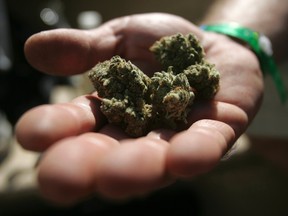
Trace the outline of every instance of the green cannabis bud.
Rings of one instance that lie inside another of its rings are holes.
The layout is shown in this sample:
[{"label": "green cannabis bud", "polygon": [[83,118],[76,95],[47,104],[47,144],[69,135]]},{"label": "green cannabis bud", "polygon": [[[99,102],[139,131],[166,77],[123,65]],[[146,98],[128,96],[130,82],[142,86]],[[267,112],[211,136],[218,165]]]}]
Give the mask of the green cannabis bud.
[{"label": "green cannabis bud", "polygon": [[120,125],[129,136],[136,137],[143,136],[151,130],[157,127],[168,127],[176,130],[177,123],[182,122],[187,123],[186,119],[192,105],[195,100],[212,99],[218,90],[220,76],[214,65],[207,62],[204,58],[205,56],[204,51],[199,41],[192,33],[185,36],[181,34],[176,35],[168,36],[162,38],[151,46],[150,51],[154,53],[156,58],[162,65],[163,71],[159,72],[155,72],[153,76],[149,77],[136,66],[129,61],[127,61],[119,56],[115,56],[108,60],[99,63],[89,71],[88,75],[96,90],[101,101],[101,110],[110,123]]},{"label": "green cannabis bud", "polygon": [[145,134],[152,117],[152,106],[146,101],[149,96],[149,86],[152,80],[138,68],[129,61],[128,62],[118,56],[111,57],[111,59],[98,64],[93,68],[91,70],[88,75],[95,88],[102,103],[101,106],[101,110],[110,122],[120,125],[124,128],[127,134],[137,137]]},{"label": "green cannabis bud", "polygon": [[197,38],[193,34],[188,34],[186,37],[181,34],[178,34],[167,37],[164,37],[154,43],[150,49],[155,55],[157,60],[158,60],[166,71],[172,65],[174,73],[180,73],[189,66],[201,63],[204,57],[204,51]]},{"label": "green cannabis bud", "polygon": [[194,93],[191,88],[189,81],[184,73],[175,74],[172,70],[172,67],[170,67],[167,72],[156,72],[151,79],[150,90],[151,96],[150,94],[151,102],[153,108],[157,114],[157,118],[161,118],[157,121],[164,123],[172,128],[176,128],[176,122],[179,121],[186,122],[186,118],[189,110],[189,106],[193,103],[195,97]]}]

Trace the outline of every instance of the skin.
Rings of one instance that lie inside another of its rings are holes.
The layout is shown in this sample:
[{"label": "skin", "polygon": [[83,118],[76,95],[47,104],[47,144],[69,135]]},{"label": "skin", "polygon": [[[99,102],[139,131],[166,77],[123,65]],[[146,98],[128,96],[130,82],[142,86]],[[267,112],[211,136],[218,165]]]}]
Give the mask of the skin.
[{"label": "skin", "polygon": [[38,33],[29,38],[25,46],[25,53],[28,61],[36,68],[46,73],[60,75],[69,75],[81,73],[88,70],[98,62],[108,59],[117,54],[131,61],[148,73],[160,69],[153,56],[148,49],[160,37],[180,32],[184,34],[192,32],[199,38],[204,47],[207,59],[216,65],[221,74],[220,89],[213,100],[208,102],[202,102],[194,106],[188,117],[188,125],[179,126],[179,132],[161,129],[151,132],[146,136],[134,139],[128,137],[117,127],[107,124],[99,109],[99,105],[95,99],[96,93],[81,96],[68,103],[62,104],[44,105],[34,108],[22,116],[16,127],[16,135],[19,142],[24,148],[45,153],[38,167],[39,188],[45,197],[60,204],[69,204],[74,203],[92,194],[97,193],[107,198],[118,199],[140,196],[166,186],[181,178],[190,178],[207,172],[217,165],[222,157],[231,147],[236,140],[245,130],[257,112],[260,105],[263,91],[263,81],[257,58],[251,51],[228,37],[212,33],[203,32],[196,26],[188,21],[176,16],[165,14],[144,14],[118,18],[107,23],[96,29],[88,31],[65,29],[61,29]]},{"label": "skin", "polygon": [[278,62],[282,61],[286,61],[288,56],[287,54],[288,44],[284,42],[288,36],[288,1],[278,0],[217,0],[210,8],[210,10],[205,13],[205,16],[202,21],[204,23],[216,23],[235,22],[241,25],[248,27],[265,35],[270,39],[273,45],[274,56]]}]

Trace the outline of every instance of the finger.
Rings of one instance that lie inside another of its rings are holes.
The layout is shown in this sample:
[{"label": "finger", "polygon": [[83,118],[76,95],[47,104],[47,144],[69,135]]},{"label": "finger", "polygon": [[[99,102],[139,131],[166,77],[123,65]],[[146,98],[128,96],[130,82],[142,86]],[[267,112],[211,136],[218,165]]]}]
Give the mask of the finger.
[{"label": "finger", "polygon": [[167,142],[160,139],[147,138],[140,138],[132,142],[128,140],[118,147],[114,149],[104,157],[99,166],[97,177],[97,190],[104,196],[110,198],[124,198],[134,196],[142,195],[156,188],[162,187],[172,182],[172,179],[166,175],[165,163],[166,153],[169,146]]},{"label": "finger", "polygon": [[[236,138],[242,134],[246,129],[248,125],[248,122],[252,120],[248,117],[247,113],[237,106],[232,104],[216,101],[210,101],[206,102],[204,101],[202,102],[198,102],[194,104],[193,105],[187,117],[188,124],[187,122],[186,127],[187,130],[187,126],[191,125],[196,122],[203,119],[210,119],[220,121],[227,124],[228,125],[234,130],[236,137]],[[185,128],[185,125],[182,125],[182,128]]]},{"label": "finger", "polygon": [[[25,55],[30,64],[42,71],[47,73],[61,75],[68,75],[82,73],[93,67],[96,63],[110,58],[114,55],[125,55],[125,57],[138,65],[143,69],[146,69],[147,65],[140,61],[139,57],[144,60],[156,63],[152,55],[149,51],[149,47],[162,36],[169,35],[179,32],[185,33],[194,32],[201,40],[202,36],[202,32],[188,21],[180,17],[166,14],[156,13],[144,14],[124,17],[115,19],[108,22],[96,29],[87,31],[71,29],[61,29],[46,31],[36,34],[29,38],[25,45]],[[160,67],[157,63],[154,67]]]},{"label": "finger", "polygon": [[126,133],[125,133],[121,127],[117,125],[111,124],[107,124],[100,128],[99,132],[117,140],[122,140],[133,139]]},{"label": "finger", "polygon": [[76,138],[68,138],[58,142],[46,152],[39,164],[38,171],[39,188],[45,198],[60,204],[71,204],[80,200],[88,196],[95,191],[95,181],[99,163],[106,154],[108,152],[119,145],[119,142],[105,135],[97,133],[87,133],[89,134],[82,135]]},{"label": "finger", "polygon": [[112,29],[107,26],[104,26],[100,28],[92,31],[88,31],[71,29],[59,29],[41,32],[30,37],[25,44],[25,55],[29,63],[39,70],[50,74],[67,75],[82,73],[90,69],[98,62],[111,57],[113,53],[118,40],[115,36]]},{"label": "finger", "polygon": [[246,113],[241,109],[234,105],[213,101],[215,102],[201,103],[193,107],[187,119],[191,126],[187,129],[171,138],[170,142],[171,146],[169,149],[167,156],[167,162],[168,170],[174,175],[191,177],[208,171],[218,164],[221,158],[231,147],[236,140],[243,132],[246,128],[249,120]]},{"label": "finger", "polygon": [[16,126],[16,135],[17,139],[22,146],[27,149],[37,151],[42,151],[46,149],[55,142],[61,139],[97,129],[103,124],[104,118],[99,110],[99,105],[97,100],[91,96],[81,96],[70,103],[49,105],[43,105],[32,109],[23,115],[19,120]]},{"label": "finger", "polygon": [[200,120],[194,123],[189,129],[178,134],[173,137],[170,141],[170,145],[171,145],[167,154],[167,165],[169,172],[173,175],[180,177],[192,177],[206,172],[210,170],[215,166],[216,166],[229,147],[234,141],[236,136],[234,130],[230,126],[225,123],[218,121],[205,119],[207,120]]}]

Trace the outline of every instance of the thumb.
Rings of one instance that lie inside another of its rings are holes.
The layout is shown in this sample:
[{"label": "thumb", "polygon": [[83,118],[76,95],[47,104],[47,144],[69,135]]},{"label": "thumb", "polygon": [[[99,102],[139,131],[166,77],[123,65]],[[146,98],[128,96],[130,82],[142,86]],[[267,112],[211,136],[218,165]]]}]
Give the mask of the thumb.
[{"label": "thumb", "polygon": [[109,58],[113,55],[117,40],[113,33],[112,29],[105,27],[100,28],[88,31],[72,29],[59,29],[40,32],[32,36],[26,41],[24,51],[28,62],[37,69],[43,72],[54,75],[70,75],[82,73],[88,70],[92,67],[99,61]]}]

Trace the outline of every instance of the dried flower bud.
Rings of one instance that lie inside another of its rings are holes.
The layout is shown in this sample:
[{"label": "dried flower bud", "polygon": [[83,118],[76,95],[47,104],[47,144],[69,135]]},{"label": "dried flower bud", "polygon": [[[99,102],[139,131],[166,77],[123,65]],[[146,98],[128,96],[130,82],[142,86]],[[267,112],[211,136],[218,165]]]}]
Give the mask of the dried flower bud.
[{"label": "dried flower bud", "polygon": [[218,71],[213,64],[208,63],[207,61],[203,61],[202,64],[191,65],[186,69],[182,72],[185,74],[189,81],[190,86],[195,90],[196,97],[200,99],[210,99],[214,97],[219,88],[219,83],[220,75]]},{"label": "dried flower bud", "polygon": [[129,136],[138,137],[144,135],[149,131],[157,127],[163,127],[163,125],[176,129],[177,123],[182,122],[187,123],[186,119],[191,106],[196,99],[210,99],[215,95],[219,88],[219,73],[213,65],[204,60],[204,51],[196,37],[191,34],[184,36],[180,34],[165,37],[154,43],[150,49],[162,65],[165,71],[159,72],[155,72],[151,78],[146,75],[137,67],[130,62],[125,60],[118,56],[115,56],[108,60],[98,64],[92,68],[88,75],[96,90],[102,103],[101,110],[107,118],[109,122],[120,125]]},{"label": "dried flower bud", "polygon": [[125,128],[126,132],[132,136],[142,136],[147,130],[152,117],[152,111],[151,106],[144,99],[149,97],[148,91],[150,82],[151,82],[150,78],[146,75],[137,67],[129,61],[128,62],[118,56],[114,56],[112,59],[98,64],[89,71],[88,75],[102,101],[101,109],[103,113],[107,118],[110,123],[118,124]]},{"label": "dried flower bud", "polygon": [[173,71],[176,73],[180,73],[189,66],[194,64],[201,63],[204,57],[204,53],[203,49],[198,40],[194,35],[190,34],[186,36],[181,34],[178,34],[162,38],[158,41],[154,43],[150,49],[155,55],[157,60],[159,61],[166,71],[168,67],[173,66]]},{"label": "dried flower bud", "polygon": [[152,81],[150,86],[151,90],[150,89],[151,95],[151,100],[154,109],[157,114],[163,118],[163,122],[167,122],[173,128],[177,121],[186,121],[186,117],[189,110],[187,106],[191,105],[194,99],[194,93],[193,93],[188,80],[184,73],[174,74],[171,67],[170,67],[167,72],[156,72],[151,79]]}]

